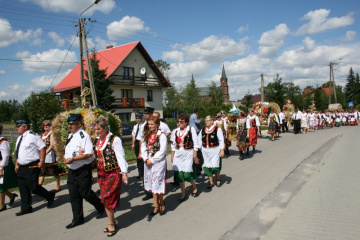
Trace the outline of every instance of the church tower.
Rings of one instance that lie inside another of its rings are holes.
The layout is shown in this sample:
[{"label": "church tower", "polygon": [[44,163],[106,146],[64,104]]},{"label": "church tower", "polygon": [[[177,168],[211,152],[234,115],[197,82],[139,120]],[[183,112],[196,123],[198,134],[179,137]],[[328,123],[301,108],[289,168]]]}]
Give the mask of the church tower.
[{"label": "church tower", "polygon": [[228,82],[227,82],[228,80],[225,73],[224,64],[222,70],[222,75],[220,79],[220,82],[222,91],[222,95],[224,103],[230,103],[229,97],[228,86]]}]

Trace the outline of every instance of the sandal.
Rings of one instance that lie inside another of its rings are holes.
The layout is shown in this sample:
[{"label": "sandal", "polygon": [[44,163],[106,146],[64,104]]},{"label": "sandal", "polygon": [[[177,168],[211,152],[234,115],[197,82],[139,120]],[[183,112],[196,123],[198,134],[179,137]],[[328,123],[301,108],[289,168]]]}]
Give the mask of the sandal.
[{"label": "sandal", "polygon": [[209,184],[207,188],[208,189],[212,189],[214,186],[214,184]]},{"label": "sandal", "polygon": [[198,195],[198,189],[197,191],[192,193],[193,198],[194,197],[197,197]]},{"label": "sandal", "polygon": [[160,214],[161,216],[166,214],[165,203],[165,201],[163,205],[160,205]]},{"label": "sandal", "polygon": [[114,230],[112,231],[110,231],[107,227],[106,230],[108,230],[108,232],[107,237],[111,237],[115,235],[116,233],[116,224],[109,224],[113,226],[114,226]]},{"label": "sandal", "polygon": [[178,201],[180,203],[184,202],[186,199],[186,193],[184,197],[185,198],[179,198]]},{"label": "sandal", "polygon": [[217,187],[220,187],[221,183],[221,180],[217,180]]},{"label": "sandal", "polygon": [[152,217],[156,215],[160,212],[160,208],[158,207],[154,207],[154,210],[158,209],[156,212],[152,211],[149,213],[149,216]]}]

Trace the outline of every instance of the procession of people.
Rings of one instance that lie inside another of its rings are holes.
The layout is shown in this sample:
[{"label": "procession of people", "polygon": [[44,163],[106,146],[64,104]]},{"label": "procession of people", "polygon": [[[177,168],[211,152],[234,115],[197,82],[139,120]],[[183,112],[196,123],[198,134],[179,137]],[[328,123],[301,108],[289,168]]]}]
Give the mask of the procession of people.
[{"label": "procession of people", "polygon": [[[200,127],[201,119],[198,119],[196,108],[190,117],[185,113],[177,115],[177,126],[172,132],[164,120],[160,119],[160,114],[150,107],[146,107],[142,113],[136,113],[136,124],[133,131],[131,149],[135,150],[138,172],[137,178],[142,180],[145,193],[144,201],[153,198],[154,206],[148,215],[150,221],[157,213],[161,216],[166,215],[166,207],[165,200],[168,168],[166,159],[168,148],[168,140],[170,140],[171,158],[172,165],[169,169],[174,170],[174,182],[180,186],[180,192],[176,202],[182,203],[190,196],[195,197],[199,196],[200,191],[196,182],[198,177],[202,171],[207,180],[207,188],[210,192],[215,185],[221,187],[221,174],[223,159],[230,155],[231,140],[228,131],[230,121],[225,111],[221,111],[217,116],[205,116],[204,126]],[[100,219],[105,212],[108,218],[107,226],[102,230],[108,237],[115,236],[117,229],[117,223],[115,219],[115,210],[120,204],[121,183],[128,184],[128,166],[121,138],[110,132],[108,119],[104,116],[100,116],[91,124],[97,136],[94,142],[87,132],[82,129],[82,114],[70,114],[66,121],[70,133],[65,144],[63,163],[68,166],[68,175],[67,184],[69,191],[69,199],[73,216],[66,229],[73,228],[84,223],[83,199],[95,207],[96,213],[96,218]],[[59,173],[53,148],[54,142],[51,130],[51,121],[47,120],[43,122],[44,134],[40,136],[30,130],[30,121],[26,119],[21,119],[15,122],[19,135],[15,145],[15,167],[11,159],[9,143],[1,134],[3,128],[0,123],[0,212],[6,210],[5,196],[9,197],[9,207],[13,204],[18,195],[8,190],[18,186],[20,194],[21,208],[16,216],[32,213],[32,194],[36,194],[46,199],[48,208],[52,208],[55,198],[55,193],[61,190]],[[360,115],[358,110],[325,112],[309,111],[297,109],[289,122],[282,110],[277,115],[272,108],[267,120],[269,139],[273,142],[280,132],[287,133],[292,123],[294,134],[313,132],[326,128],[358,125]],[[250,156],[250,148],[255,154],[262,123],[253,108],[247,112],[241,111],[236,115],[236,145],[239,151],[240,161]],[[50,192],[42,186],[44,177],[50,175],[56,177],[56,187]],[[93,178],[93,161],[96,161],[97,179],[100,189],[100,197],[92,190]],[[186,192],[186,182],[190,183],[192,190],[190,194]],[[50,163],[51,167],[43,166]],[[141,122],[144,115],[145,121]]]}]

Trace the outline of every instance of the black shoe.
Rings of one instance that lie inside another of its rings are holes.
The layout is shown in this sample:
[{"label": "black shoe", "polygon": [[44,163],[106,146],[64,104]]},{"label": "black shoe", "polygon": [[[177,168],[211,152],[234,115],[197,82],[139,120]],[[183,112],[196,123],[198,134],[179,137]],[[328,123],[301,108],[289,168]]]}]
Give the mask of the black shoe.
[{"label": "black shoe", "polygon": [[240,153],[240,158],[239,156],[240,160],[244,160],[244,153]]},{"label": "black shoe", "polygon": [[55,197],[55,192],[50,192],[51,196],[52,195],[50,199],[49,199],[47,204],[47,208],[51,208],[52,204],[53,205]]},{"label": "black shoe", "polygon": [[184,197],[185,198],[182,198],[178,199],[178,202],[181,203],[185,201],[187,196],[186,197],[186,193]]},{"label": "black shoe", "polygon": [[20,216],[34,212],[33,211],[31,206],[28,210],[21,211],[15,214],[16,216]]},{"label": "black shoe", "polygon": [[83,224],[84,222],[84,220],[80,220],[76,222],[73,222],[67,225],[66,228],[69,229],[70,229]]},{"label": "black shoe", "polygon": [[13,192],[13,197],[11,199],[9,203],[9,207],[10,206],[14,203],[16,197],[18,197],[18,195],[14,193]]},{"label": "black shoe", "polygon": [[178,186],[180,184],[176,182],[170,182],[170,184],[174,186]]},{"label": "black shoe", "polygon": [[149,213],[149,217],[152,217],[156,215],[160,212],[159,207],[155,207],[155,209],[158,209],[156,212],[152,211]]},{"label": "black shoe", "polygon": [[101,208],[102,209],[97,210],[97,213],[96,217],[95,215],[96,219],[100,219],[103,214],[104,214],[105,210],[105,208],[103,204]]},{"label": "black shoe", "polygon": [[5,204],[4,207],[0,209],[0,212],[5,211],[7,208]]},{"label": "black shoe", "polygon": [[214,184],[211,185],[210,183],[207,187],[207,189],[212,189],[214,186]]},{"label": "black shoe", "polygon": [[144,201],[148,200],[154,197],[153,196],[152,194],[145,194],[147,195],[143,198],[141,199]]},{"label": "black shoe", "polygon": [[137,176],[136,179],[141,179],[141,176]]},{"label": "black shoe", "polygon": [[246,155],[249,156],[250,155],[249,152],[249,148],[247,148],[247,150]]}]

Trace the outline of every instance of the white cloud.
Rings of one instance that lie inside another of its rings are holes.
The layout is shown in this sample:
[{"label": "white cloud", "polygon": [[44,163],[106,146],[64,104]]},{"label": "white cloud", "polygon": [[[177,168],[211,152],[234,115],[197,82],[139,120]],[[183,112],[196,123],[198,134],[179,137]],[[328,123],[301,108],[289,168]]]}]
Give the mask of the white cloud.
[{"label": "white cloud", "polygon": [[275,27],[275,29],[267,31],[268,32],[263,33],[259,41],[257,42],[260,44],[259,49],[259,54],[263,57],[269,57],[267,58],[273,57],[277,54],[280,48],[284,43],[284,38],[288,35],[290,31],[286,25],[286,24],[282,23]]},{"label": "white cloud", "polygon": [[242,33],[249,30],[249,28],[248,24],[245,26],[240,26],[237,30],[238,33]]},{"label": "white cloud", "polygon": [[206,73],[207,69],[208,69],[209,65],[207,62],[203,61],[192,61],[194,62],[182,63],[174,63],[170,64],[170,69],[168,73],[170,80],[174,79],[175,81],[180,82],[184,80],[189,81],[191,80],[191,75],[194,74],[194,76],[200,76]]},{"label": "white cloud", "polygon": [[62,47],[65,43],[65,39],[61,38],[57,33],[52,31],[53,32],[49,32],[48,34],[50,38],[54,41],[55,44],[56,42],[57,47]]},{"label": "white cloud", "polygon": [[31,87],[18,84],[17,82],[6,87],[5,88],[4,90],[0,91],[0,99],[5,100],[16,99],[20,102],[22,102],[26,97],[30,95],[31,91],[33,90]]},{"label": "white cloud", "polygon": [[36,88],[37,89],[41,89],[40,91],[42,90],[49,89],[49,87],[53,87],[60,83],[72,69],[68,69],[67,71],[57,75],[48,75],[35,78],[31,80],[32,84],[32,86]]},{"label": "white cloud", "polygon": [[[17,53],[17,56],[27,56],[27,61],[23,61],[23,69],[29,73],[40,72],[45,72],[49,70],[58,70],[61,65],[61,62],[65,59],[65,62],[77,62],[77,58],[75,52],[69,52],[66,50],[54,49],[50,49],[50,50],[35,54],[31,55],[27,52],[21,52]],[[76,65],[75,63],[65,63],[62,65],[62,69],[72,67]],[[66,55],[66,60],[65,57]]]},{"label": "white cloud", "polygon": [[162,55],[171,59],[171,58],[182,55],[182,60],[184,61],[188,60],[193,61],[193,60],[200,61],[205,61],[209,63],[221,62],[225,59],[243,55],[248,49],[248,45],[245,43],[248,38],[241,39],[237,42],[229,37],[221,37],[212,35],[195,44],[177,44],[171,47],[175,50],[166,52]]},{"label": "white cloud", "polygon": [[[42,7],[43,9],[48,11],[59,12],[63,11],[72,13],[79,14],[84,11],[87,7],[91,6],[94,2],[94,0],[75,0],[77,1],[71,0],[22,0],[20,1],[27,2],[31,2]],[[102,0],[101,2],[96,5],[93,6],[87,10],[84,14],[86,16],[92,15],[95,11],[99,11],[107,14],[111,12],[116,6],[116,4],[114,0]]]},{"label": "white cloud", "polygon": [[347,31],[345,36],[339,39],[342,41],[345,42],[350,42],[354,40],[356,36],[356,32],[354,31]]},{"label": "white cloud", "polygon": [[25,32],[21,30],[14,31],[10,23],[7,19],[1,18],[0,19],[0,47],[6,47],[12,44],[16,43],[20,41],[30,41],[32,45],[38,45],[42,43],[42,39],[41,41],[40,37],[42,34],[42,30],[39,28],[35,30],[30,30],[30,29]]},{"label": "white cloud", "polygon": [[21,59],[25,59],[30,58],[31,54],[29,51],[24,51],[16,53],[16,57]]},{"label": "white cloud", "polygon": [[125,16],[119,21],[115,21],[111,23],[107,26],[107,36],[108,36],[110,40],[116,40],[128,37],[142,31],[148,32],[151,29],[148,27],[146,27],[144,21],[136,17]]},{"label": "white cloud", "polygon": [[179,51],[171,51],[169,52],[164,52],[162,56],[162,58],[166,60],[170,60],[176,62],[183,62],[184,60],[183,52]]},{"label": "white cloud", "polygon": [[304,15],[302,19],[301,20],[305,21],[309,21],[303,25],[297,30],[295,34],[297,35],[308,34],[314,34],[326,31],[330,29],[335,29],[341,27],[347,26],[353,24],[355,20],[352,13],[347,14],[346,16],[329,18],[328,17],[330,13],[330,10],[324,9],[318,9],[320,10],[311,11]]},{"label": "white cloud", "polygon": [[0,70],[0,75],[4,75],[5,74],[5,70]]},{"label": "white cloud", "polygon": [[315,41],[309,37],[305,37],[305,39],[303,41],[304,47],[304,51],[310,51],[314,49],[315,47]]}]

